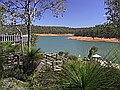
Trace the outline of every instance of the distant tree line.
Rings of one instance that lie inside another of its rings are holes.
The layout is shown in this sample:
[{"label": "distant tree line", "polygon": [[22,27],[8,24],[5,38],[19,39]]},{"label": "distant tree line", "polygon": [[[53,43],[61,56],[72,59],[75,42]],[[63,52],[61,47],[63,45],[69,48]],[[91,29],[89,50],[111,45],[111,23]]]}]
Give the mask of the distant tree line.
[{"label": "distant tree line", "polygon": [[117,30],[113,27],[112,23],[106,23],[108,24],[97,25],[94,27],[89,28],[91,29],[80,30],[79,32],[75,33],[75,36],[85,36],[91,37],[95,38],[93,37],[106,38],[120,38],[120,36],[118,30]]},{"label": "distant tree line", "polygon": [[[33,26],[31,27],[32,31],[32,33],[41,34],[49,34],[47,33],[56,34],[74,34],[76,36],[84,36],[91,37],[95,38],[93,37],[106,38],[120,38],[119,33],[113,26],[110,22],[110,25],[108,22],[107,24],[97,25],[95,27],[81,28],[73,28],[65,27],[49,26]],[[15,27],[16,26],[3,26],[3,27],[0,32],[2,34],[6,33],[6,32],[10,34],[11,32],[11,34],[15,33],[19,33],[18,32]],[[23,34],[27,34],[27,30],[25,25],[16,25],[22,30]]]},{"label": "distant tree line", "polygon": [[[90,30],[92,28],[74,28],[64,27],[50,26],[32,26],[31,25],[32,33],[41,34],[49,34],[47,33],[56,34],[74,34],[78,32],[84,30],[82,31],[86,30]],[[17,31],[15,27],[16,26],[11,25],[13,26],[8,25],[10,26],[7,25],[5,26],[3,26],[3,27],[0,31],[1,34],[8,32],[6,33],[17,33]],[[23,34],[27,34],[27,29],[25,25],[15,25],[18,27],[22,30]]]}]

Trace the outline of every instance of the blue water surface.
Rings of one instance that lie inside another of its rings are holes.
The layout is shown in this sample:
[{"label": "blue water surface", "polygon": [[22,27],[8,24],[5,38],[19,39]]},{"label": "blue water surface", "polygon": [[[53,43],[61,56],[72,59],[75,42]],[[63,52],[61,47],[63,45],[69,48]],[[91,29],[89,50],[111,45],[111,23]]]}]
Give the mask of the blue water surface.
[{"label": "blue water surface", "polygon": [[55,37],[51,36],[45,36],[43,37],[39,37],[39,41],[38,42],[37,47],[46,52],[53,52],[66,51],[66,50],[71,52],[71,54],[78,56],[80,54],[81,57],[85,57],[87,56],[89,51],[92,46],[95,46],[99,48],[98,53],[98,54],[103,55],[104,53],[104,55],[113,48],[120,49],[120,43],[104,42],[96,42],[77,40],[69,40],[67,36],[62,37],[60,36]]}]

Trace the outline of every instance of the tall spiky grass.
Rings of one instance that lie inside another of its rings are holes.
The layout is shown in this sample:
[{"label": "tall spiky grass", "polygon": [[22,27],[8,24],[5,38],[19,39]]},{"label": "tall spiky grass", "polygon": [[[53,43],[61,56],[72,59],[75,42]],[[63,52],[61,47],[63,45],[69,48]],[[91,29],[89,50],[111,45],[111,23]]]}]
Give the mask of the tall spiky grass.
[{"label": "tall spiky grass", "polygon": [[112,49],[108,51],[104,56],[103,60],[110,61],[114,62],[112,63],[120,64],[120,49],[118,48],[110,48]]},{"label": "tall spiky grass", "polygon": [[60,76],[61,83],[60,84],[63,90],[119,90],[120,88],[120,70],[108,67],[104,67],[99,64],[100,63],[94,62],[83,62],[77,61],[79,62],[71,62],[64,66],[63,69],[62,74]]},{"label": "tall spiky grass", "polygon": [[38,61],[42,58],[42,54],[41,53],[43,52],[40,52],[40,47],[39,49],[33,48],[30,49],[32,50],[27,49],[24,56],[24,60],[23,65],[24,63],[23,67],[24,73],[29,74],[27,73],[31,74],[33,72],[31,71],[35,71],[34,70],[37,66],[38,62],[36,61]]}]

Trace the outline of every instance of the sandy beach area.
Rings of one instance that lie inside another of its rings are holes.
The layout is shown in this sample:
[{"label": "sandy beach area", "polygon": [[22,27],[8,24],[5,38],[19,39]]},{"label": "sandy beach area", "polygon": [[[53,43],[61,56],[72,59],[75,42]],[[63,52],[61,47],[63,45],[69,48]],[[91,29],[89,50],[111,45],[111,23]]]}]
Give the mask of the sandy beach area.
[{"label": "sandy beach area", "polygon": [[[91,41],[104,42],[120,42],[120,40],[115,38],[108,39],[104,38],[99,38],[95,37],[94,39],[91,37],[85,37],[77,36],[73,36],[73,34],[37,34],[35,35],[42,36],[68,36],[68,39],[73,40],[78,40]],[[27,37],[29,35],[23,35],[23,37]]]},{"label": "sandy beach area", "polygon": [[[37,34],[35,35],[42,36],[73,36],[73,34]],[[27,37],[29,35],[23,35],[23,37]]]},{"label": "sandy beach area", "polygon": [[73,36],[73,34],[37,34],[35,35],[42,36]]},{"label": "sandy beach area", "polygon": [[73,37],[68,37],[68,39],[73,40],[79,40],[92,41],[105,42],[120,42],[120,40],[115,38],[108,39],[104,38],[99,38],[95,37],[94,39],[91,37],[87,37],[75,36],[71,36]]}]

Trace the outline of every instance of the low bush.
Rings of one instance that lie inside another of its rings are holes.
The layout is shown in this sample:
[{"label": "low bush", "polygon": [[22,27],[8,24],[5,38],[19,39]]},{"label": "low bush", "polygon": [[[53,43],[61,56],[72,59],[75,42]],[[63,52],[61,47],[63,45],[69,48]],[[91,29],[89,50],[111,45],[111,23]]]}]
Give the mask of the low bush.
[{"label": "low bush", "polygon": [[72,61],[70,62],[63,67],[63,70],[60,76],[61,83],[60,84],[61,88],[64,90],[120,90],[120,70],[114,68],[106,67],[101,66],[99,63],[95,62],[79,62],[81,61],[75,62]]}]

